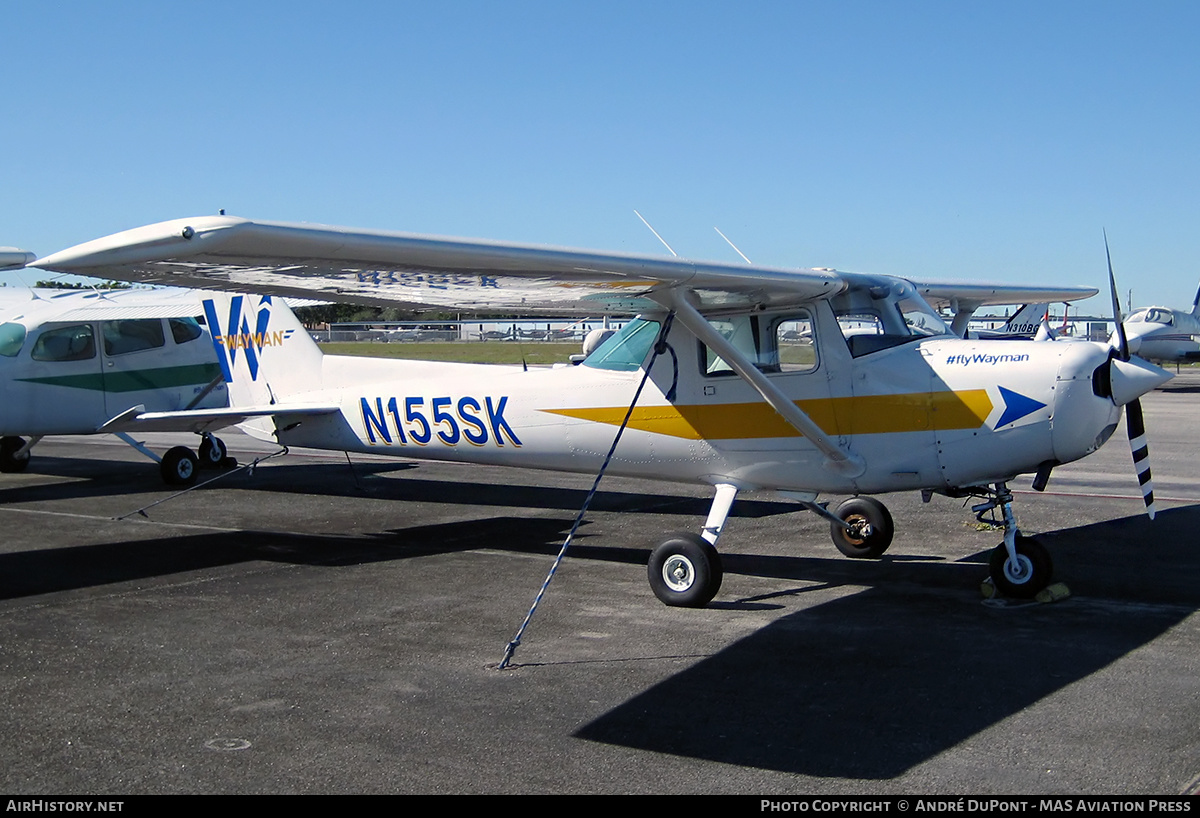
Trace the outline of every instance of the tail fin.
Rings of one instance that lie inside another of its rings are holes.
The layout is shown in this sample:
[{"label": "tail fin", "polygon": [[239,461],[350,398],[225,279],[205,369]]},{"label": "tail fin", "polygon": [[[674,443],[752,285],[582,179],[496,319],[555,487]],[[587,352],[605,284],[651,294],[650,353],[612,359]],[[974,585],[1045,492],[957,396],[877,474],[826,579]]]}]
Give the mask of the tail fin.
[{"label": "tail fin", "polygon": [[1191,314],[1196,317],[1200,317],[1200,288],[1198,288],[1196,295],[1194,299]]},{"label": "tail fin", "polygon": [[282,298],[267,296],[213,293],[203,300],[204,312],[213,341],[217,359],[228,387],[231,406],[259,406],[277,403],[291,396],[321,388],[323,354]]},{"label": "tail fin", "polygon": [[1022,306],[998,332],[1007,335],[1028,336],[1032,338],[1038,330],[1044,318],[1048,313],[1048,303],[1032,303]]}]

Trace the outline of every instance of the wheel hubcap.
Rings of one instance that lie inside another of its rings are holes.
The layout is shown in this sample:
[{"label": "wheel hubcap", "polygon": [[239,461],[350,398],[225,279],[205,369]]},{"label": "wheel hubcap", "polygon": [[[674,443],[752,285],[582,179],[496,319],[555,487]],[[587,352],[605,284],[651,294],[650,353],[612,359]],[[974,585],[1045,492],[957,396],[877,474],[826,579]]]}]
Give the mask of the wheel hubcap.
[{"label": "wheel hubcap", "polygon": [[851,528],[845,532],[846,538],[849,542],[855,545],[862,545],[871,535],[873,530],[869,521],[864,517],[860,515],[851,515],[846,521]]},{"label": "wheel hubcap", "polygon": [[1015,562],[1010,558],[1005,561],[1004,568],[1004,573],[1007,580],[1014,584],[1023,584],[1031,579],[1033,572],[1033,568],[1032,561],[1026,556],[1022,554],[1018,554]]},{"label": "wheel hubcap", "polygon": [[681,555],[672,555],[663,564],[662,574],[664,582],[672,591],[681,592],[688,590],[695,581],[695,571],[691,561]]}]

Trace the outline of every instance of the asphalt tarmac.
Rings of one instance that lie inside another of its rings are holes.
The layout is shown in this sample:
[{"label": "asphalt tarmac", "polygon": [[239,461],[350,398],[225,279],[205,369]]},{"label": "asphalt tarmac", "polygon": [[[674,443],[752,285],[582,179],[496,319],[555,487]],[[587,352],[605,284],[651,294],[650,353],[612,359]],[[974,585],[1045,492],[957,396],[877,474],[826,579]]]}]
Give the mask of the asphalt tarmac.
[{"label": "asphalt tarmac", "polygon": [[[739,498],[721,541],[726,581],[705,610],[669,609],[655,600],[645,580],[648,551],[664,532],[700,529],[710,498],[697,487],[608,478],[507,670],[496,667],[534,598],[592,480],[584,476],[295,452],[133,514],[169,496],[152,464],[113,438],[55,438],[40,443],[27,473],[0,476],[0,731],[0,791],[11,794],[290,793],[1176,794],[1200,790],[1200,467],[1196,440],[1200,373],[1189,372],[1144,399],[1159,506],[1158,520],[1145,519],[1123,431],[1093,458],[1056,470],[1044,495],[1028,491],[1029,477],[1013,483],[1022,530],[1042,535],[1070,597],[1050,605],[984,600],[979,589],[999,533],[981,529],[962,501],[911,494],[884,496],[896,520],[897,538],[882,561],[847,560],[830,543],[828,524],[794,505],[764,497]],[[270,448],[236,433],[224,435],[231,453],[244,463]]]}]

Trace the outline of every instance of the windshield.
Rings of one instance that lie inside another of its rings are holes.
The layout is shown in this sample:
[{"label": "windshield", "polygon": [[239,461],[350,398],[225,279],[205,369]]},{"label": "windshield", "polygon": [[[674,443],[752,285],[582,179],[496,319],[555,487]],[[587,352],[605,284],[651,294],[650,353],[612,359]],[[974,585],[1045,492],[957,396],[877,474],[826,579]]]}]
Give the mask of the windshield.
[{"label": "windshield", "polygon": [[949,328],[909,282],[896,280],[888,284],[855,287],[831,300],[839,326],[853,357],[859,356],[924,338],[951,334]]},{"label": "windshield", "polygon": [[1154,307],[1146,309],[1136,314],[1129,319],[1130,322],[1134,322],[1143,321],[1149,323],[1157,323],[1165,325],[1173,325],[1173,312],[1167,309]]},{"label": "windshield", "polygon": [[613,335],[584,360],[583,365],[594,368],[618,371],[636,371],[644,361],[656,339],[659,329],[659,322],[639,318],[635,318]]},{"label": "windshield", "polygon": [[0,356],[9,357],[14,357],[19,354],[26,338],[26,328],[18,323],[8,322],[0,325]]}]

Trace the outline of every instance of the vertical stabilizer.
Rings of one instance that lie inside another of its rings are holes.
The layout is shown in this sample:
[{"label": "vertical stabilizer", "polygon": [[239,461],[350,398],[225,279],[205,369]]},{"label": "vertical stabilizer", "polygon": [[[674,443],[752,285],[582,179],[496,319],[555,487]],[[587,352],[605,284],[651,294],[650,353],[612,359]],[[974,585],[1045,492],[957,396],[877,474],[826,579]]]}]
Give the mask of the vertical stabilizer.
[{"label": "vertical stabilizer", "polygon": [[283,300],[278,297],[222,293],[214,293],[203,299],[204,314],[211,333],[218,361],[228,387],[231,406],[264,405],[277,403],[291,396],[321,388],[322,352]]},{"label": "vertical stabilizer", "polygon": [[1200,288],[1199,286],[1193,302],[1193,306],[1191,311],[1191,315],[1200,318]]},{"label": "vertical stabilizer", "polygon": [[1048,303],[1032,303],[1023,305],[1005,324],[997,334],[1016,336],[1032,337],[1037,333],[1043,321],[1048,315]]}]

